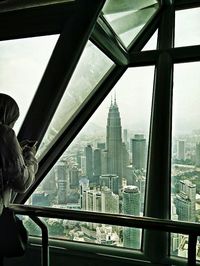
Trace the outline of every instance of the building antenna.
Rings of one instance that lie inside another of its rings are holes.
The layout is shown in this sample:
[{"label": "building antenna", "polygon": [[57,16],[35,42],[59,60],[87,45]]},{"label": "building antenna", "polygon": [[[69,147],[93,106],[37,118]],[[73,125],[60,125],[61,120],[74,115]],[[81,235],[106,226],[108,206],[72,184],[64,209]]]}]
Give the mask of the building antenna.
[{"label": "building antenna", "polygon": [[116,90],[114,93],[114,104],[117,105],[116,100]]}]

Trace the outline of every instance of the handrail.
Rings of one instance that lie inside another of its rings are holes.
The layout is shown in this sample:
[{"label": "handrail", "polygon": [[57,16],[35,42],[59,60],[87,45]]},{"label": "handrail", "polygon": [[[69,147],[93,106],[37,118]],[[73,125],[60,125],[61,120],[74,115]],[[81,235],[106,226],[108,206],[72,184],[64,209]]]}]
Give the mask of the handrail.
[{"label": "handrail", "polygon": [[39,226],[42,232],[42,247],[41,258],[42,266],[49,266],[49,251],[48,234],[48,230],[46,224],[36,216],[34,216],[30,215],[29,217]]},{"label": "handrail", "polygon": [[63,209],[47,207],[35,206],[15,204],[10,204],[9,208],[13,210],[15,213],[23,215],[29,215],[27,216],[33,215],[39,217],[53,218],[73,220],[97,223],[101,223],[115,225],[123,226],[140,228],[149,229],[154,229],[160,231],[179,233],[185,234],[189,234],[193,233],[200,236],[200,224],[178,221],[167,220],[149,217],[145,217],[125,215],[118,214],[102,213],[74,210]]},{"label": "handrail", "polygon": [[186,234],[189,235],[188,260],[188,266],[196,266],[196,248],[197,236],[200,235],[200,224],[178,221],[167,220],[149,217],[130,216],[126,215],[126,216],[118,214],[102,213],[74,210],[62,209],[47,207],[35,206],[15,204],[12,204],[8,207],[11,209],[17,214],[39,217],[54,218],[71,220],[107,224],[139,228],[152,230],[169,232]]}]

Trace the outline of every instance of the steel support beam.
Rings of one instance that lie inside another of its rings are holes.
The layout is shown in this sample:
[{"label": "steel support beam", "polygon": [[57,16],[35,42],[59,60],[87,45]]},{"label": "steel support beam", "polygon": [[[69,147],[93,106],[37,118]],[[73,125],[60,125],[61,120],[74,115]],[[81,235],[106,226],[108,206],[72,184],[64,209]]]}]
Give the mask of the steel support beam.
[{"label": "steel support beam", "polygon": [[[173,48],[174,14],[174,10],[172,6],[169,6],[164,9],[160,23],[158,35],[158,48],[163,50],[159,55],[156,65],[154,84],[154,86],[150,131],[148,156],[147,177],[145,201],[145,216],[166,219],[170,219],[171,177],[171,138],[172,102],[173,67],[173,62],[170,54],[165,51],[165,49]],[[167,263],[166,259],[169,257],[169,240],[168,233],[145,230],[144,233],[144,240],[143,247],[145,256],[153,263]]]}]

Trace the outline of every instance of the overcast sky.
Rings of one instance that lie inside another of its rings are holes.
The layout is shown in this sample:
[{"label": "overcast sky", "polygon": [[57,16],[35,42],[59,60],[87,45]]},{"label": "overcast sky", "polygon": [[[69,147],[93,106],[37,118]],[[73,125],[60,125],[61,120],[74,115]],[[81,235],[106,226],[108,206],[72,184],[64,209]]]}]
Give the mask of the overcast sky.
[{"label": "overcast sky", "polygon": [[[22,122],[36,90],[58,37],[57,35],[49,36],[32,38],[21,40],[4,41],[0,42],[0,78],[1,92],[6,92],[15,98],[19,105],[21,112],[20,120],[15,128],[17,132]],[[115,87],[116,96],[121,116],[123,128],[129,128],[132,130],[141,132],[148,130],[149,124],[153,83],[153,67],[130,68],[120,80]],[[175,65],[174,90],[174,132],[178,133],[185,132],[189,132],[193,129],[200,129],[200,62],[196,63]],[[178,11],[176,17],[176,46],[183,46],[200,44],[200,8],[183,11]],[[104,127],[107,117],[108,109],[110,105],[111,96],[110,94],[96,113],[90,120]],[[149,48],[153,47],[151,43]]]}]

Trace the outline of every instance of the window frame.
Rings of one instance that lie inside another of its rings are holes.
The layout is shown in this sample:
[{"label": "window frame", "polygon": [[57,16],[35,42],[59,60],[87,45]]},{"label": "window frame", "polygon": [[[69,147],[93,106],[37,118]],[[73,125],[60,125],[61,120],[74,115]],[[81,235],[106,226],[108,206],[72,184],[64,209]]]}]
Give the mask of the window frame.
[{"label": "window frame", "polygon": [[[99,84],[98,88],[88,101],[83,107],[82,112],[78,112],[76,116],[71,123],[45,156],[40,163],[36,181],[35,183],[26,194],[16,197],[15,203],[24,203],[39,184],[61,154],[71,142],[83,126],[128,67],[131,67],[156,64],[156,74],[154,86],[154,95],[152,111],[152,116],[148,168],[148,183],[146,187],[146,198],[145,202],[152,202],[147,204],[145,214],[151,216],[161,218],[170,219],[170,209],[171,163],[168,161],[171,160],[171,134],[172,112],[172,94],[173,64],[176,63],[196,61],[200,61],[200,45],[175,48],[173,47],[174,25],[174,21],[175,10],[196,7],[200,6],[200,0],[175,0],[174,4],[170,5],[170,1],[162,1],[161,8],[153,21],[145,29],[142,35],[138,37],[130,49],[127,55],[117,48],[119,53],[121,53],[121,61],[117,61],[117,64],[108,77]],[[153,235],[148,236],[148,232],[145,232],[143,248],[140,255],[145,254],[152,262],[160,261],[160,253],[165,260],[170,256],[169,251],[169,243],[170,239],[168,233],[158,233],[157,236]],[[47,77],[51,75],[50,66],[49,64],[43,79],[44,85],[40,84],[35,98],[24,122],[18,137],[21,139],[25,136],[30,137],[26,129],[32,119],[32,113],[36,119],[36,109],[39,102],[47,96],[41,91],[46,88],[51,84]],[[155,139],[155,132],[156,126],[154,122],[162,105],[156,106],[156,97],[160,98],[159,94],[163,79],[167,81],[168,92],[167,97],[162,96],[162,102],[166,111],[164,117],[164,123],[159,122],[159,128],[163,134],[163,138],[166,143],[165,149],[163,151],[158,143],[163,139]],[[61,89],[59,98],[58,96],[54,102],[53,95],[51,101],[53,107],[46,106],[46,110],[45,115],[49,114],[49,120],[43,127],[32,132],[31,137],[35,137],[42,138],[52,115],[61,97],[63,90],[62,83],[64,75],[62,73],[58,87]],[[152,210],[157,199],[156,193],[159,184],[158,180],[162,166],[166,185],[168,188],[162,195],[164,203],[166,204],[164,209],[158,206],[156,215]],[[159,41],[157,50],[140,52],[140,51],[150,37],[157,28],[157,25],[159,29],[158,38]],[[55,67],[56,61],[59,57],[62,50],[66,47],[67,43],[66,39],[60,40],[52,56],[50,64]],[[158,170],[155,167],[155,162],[158,157],[159,151],[165,156]],[[152,240],[157,244],[156,254],[146,252]],[[81,43],[79,43],[79,55],[83,49],[86,39],[89,38],[92,23],[94,23],[94,18],[86,34],[87,38]],[[68,63],[73,66],[68,73],[68,80],[72,73],[79,56],[72,60]],[[162,239],[166,239],[165,245],[161,251],[159,243]],[[17,35],[18,28],[12,35],[6,38],[20,37],[21,34]],[[62,36],[69,34],[69,25],[62,33]],[[94,33],[90,39],[97,43],[98,38],[94,39]],[[163,61],[167,60],[166,69],[163,68]],[[131,250],[130,253],[137,257],[137,252]],[[75,121],[81,121],[78,127],[75,127]],[[165,77],[159,76],[167,69]],[[35,122],[32,126],[32,129],[40,124]],[[89,104],[91,107],[90,111],[86,110]],[[75,56],[77,49],[73,50]],[[172,14],[173,20],[169,20]],[[119,64],[125,59],[125,63]],[[28,33],[30,24],[27,28]],[[105,51],[105,47],[101,50]],[[110,50],[107,54],[111,54]],[[3,36],[0,31],[0,36]],[[114,57],[112,52],[112,59]],[[126,61],[128,57],[128,64]],[[51,112],[47,110],[51,109]]]}]

